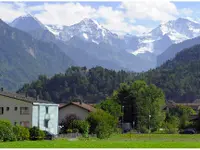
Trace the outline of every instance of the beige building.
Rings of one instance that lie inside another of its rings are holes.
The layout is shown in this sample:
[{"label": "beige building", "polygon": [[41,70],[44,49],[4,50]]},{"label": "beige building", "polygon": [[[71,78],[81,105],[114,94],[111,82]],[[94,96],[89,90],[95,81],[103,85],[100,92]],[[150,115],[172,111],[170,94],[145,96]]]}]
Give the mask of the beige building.
[{"label": "beige building", "polygon": [[45,130],[50,132],[53,134],[57,134],[58,132],[58,104],[55,104],[47,101],[36,99],[29,97],[13,93],[2,91],[0,91],[0,119],[3,120],[7,120],[11,122],[14,125],[18,124],[27,127],[31,127],[35,126],[40,128],[41,130]]},{"label": "beige building", "polygon": [[86,119],[90,112],[96,111],[95,110],[95,109],[92,105],[79,102],[71,102],[67,104],[63,104],[59,106],[59,122],[60,124],[62,120],[66,118],[65,117],[71,114],[74,114],[82,120]]}]

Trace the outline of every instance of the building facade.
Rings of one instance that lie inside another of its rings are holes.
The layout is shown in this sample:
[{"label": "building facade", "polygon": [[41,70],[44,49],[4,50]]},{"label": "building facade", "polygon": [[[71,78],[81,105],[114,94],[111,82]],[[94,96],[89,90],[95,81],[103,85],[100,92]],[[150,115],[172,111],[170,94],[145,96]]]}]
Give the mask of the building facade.
[{"label": "building facade", "polygon": [[10,121],[13,125],[19,125],[27,127],[31,127],[35,126],[41,128],[39,129],[44,130],[56,135],[58,134],[58,104],[51,103],[46,101],[32,98],[13,93],[12,93],[1,91],[0,94],[0,119],[2,120],[6,120]]},{"label": "building facade", "polygon": [[66,117],[67,116],[72,114],[76,115],[79,119],[84,120],[88,117],[89,113],[95,111],[95,108],[89,104],[82,103],[78,102],[73,102],[63,105],[62,104],[59,108],[59,123],[61,123]]}]

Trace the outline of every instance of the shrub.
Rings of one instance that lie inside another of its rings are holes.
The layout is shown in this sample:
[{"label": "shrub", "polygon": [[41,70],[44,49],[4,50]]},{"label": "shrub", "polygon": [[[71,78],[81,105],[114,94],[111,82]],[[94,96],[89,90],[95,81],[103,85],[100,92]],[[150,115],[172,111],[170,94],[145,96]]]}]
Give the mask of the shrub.
[{"label": "shrub", "polygon": [[16,140],[20,141],[21,140],[28,140],[30,136],[28,128],[26,128],[22,126],[17,125],[13,127],[13,132],[16,138]]},{"label": "shrub", "polygon": [[71,128],[74,129],[78,129],[79,132],[85,137],[87,137],[89,132],[89,127],[90,127],[88,122],[83,120],[74,120],[70,125]]},{"label": "shrub", "polygon": [[22,133],[21,135],[21,130],[20,126],[17,125],[13,127],[13,132],[16,138],[16,140],[20,141],[21,139],[22,141],[22,135],[21,137]]},{"label": "shrub", "polygon": [[45,135],[44,131],[40,130],[39,131],[39,140],[43,140],[45,137]]},{"label": "shrub", "polygon": [[21,136],[22,140],[29,140],[30,138],[30,136],[29,129],[24,127],[20,127],[21,129]]},{"label": "shrub", "polygon": [[109,136],[113,133],[113,129],[112,131],[111,125],[110,127],[108,123],[107,125],[107,123],[103,121],[104,122],[99,123],[96,128],[95,130],[97,131],[95,131],[97,135],[97,138],[103,139],[107,138],[111,137]]},{"label": "shrub", "polygon": [[167,118],[167,119],[163,126],[164,126],[164,129],[165,133],[171,134],[175,133],[179,133],[178,132],[179,129],[178,129],[180,122],[180,121],[178,117],[169,115]]},{"label": "shrub", "polygon": [[87,119],[88,123],[89,121],[90,127],[90,133],[95,134],[97,134],[97,137],[102,138],[106,138],[110,136],[114,131],[116,131],[117,124],[117,120],[112,116],[108,113],[101,110],[97,110],[97,111],[90,113]]},{"label": "shrub", "polygon": [[16,138],[13,132],[13,127],[9,121],[1,120],[0,121],[0,140],[3,141],[12,141],[16,140]]},{"label": "shrub", "polygon": [[75,128],[71,131],[74,133],[78,133],[80,131],[76,128]]},{"label": "shrub", "polygon": [[166,122],[164,126],[165,128],[164,127],[164,132],[168,134],[174,134],[178,133],[178,129],[179,131],[178,127],[174,126],[172,123]]},{"label": "shrub", "polygon": [[45,135],[45,133],[37,127],[32,127],[32,129],[31,127],[29,131],[30,133],[30,139],[33,140],[40,140],[44,139]]},{"label": "shrub", "polygon": [[66,133],[72,133],[74,131],[72,129],[68,129],[67,128]]},{"label": "shrub", "polygon": [[70,128],[71,123],[75,120],[79,120],[79,119],[75,114],[72,114],[68,115],[64,118],[66,119],[63,119],[60,125],[63,126],[60,132],[62,133],[66,133],[67,129],[71,129]]},{"label": "shrub", "polygon": [[147,127],[142,126],[140,129],[140,132],[143,133],[149,133],[149,129],[145,128]]}]

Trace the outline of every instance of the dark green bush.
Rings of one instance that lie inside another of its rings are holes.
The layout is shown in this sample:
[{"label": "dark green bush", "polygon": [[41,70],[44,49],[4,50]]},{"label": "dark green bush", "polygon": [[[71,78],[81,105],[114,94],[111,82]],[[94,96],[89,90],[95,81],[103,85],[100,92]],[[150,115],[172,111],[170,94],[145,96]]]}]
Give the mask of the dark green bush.
[{"label": "dark green bush", "polygon": [[87,119],[88,123],[89,121],[90,127],[90,133],[93,134],[97,134],[97,137],[102,138],[108,138],[111,134],[115,132],[117,127],[117,120],[112,116],[108,113],[102,110],[97,110],[97,111],[90,113]]},{"label": "dark green bush", "polygon": [[67,128],[66,133],[72,133],[74,131],[72,129],[68,129]]},{"label": "dark green bush", "polygon": [[149,129],[148,129],[144,126],[143,125],[140,129],[140,132],[143,133],[149,133]]},{"label": "dark green bush", "polygon": [[80,131],[76,128],[75,128],[73,129],[72,130],[73,133],[78,133]]},{"label": "dark green bush", "polygon": [[79,133],[80,133],[84,136],[88,136],[89,131],[89,127],[90,127],[88,122],[83,120],[74,120],[70,125],[71,128],[74,129],[78,129]]},{"label": "dark green bush", "polygon": [[37,127],[33,127],[29,129],[30,135],[30,139],[33,140],[40,140],[44,139],[45,135],[45,133]]},{"label": "dark green bush", "polygon": [[111,137],[110,136],[113,132],[113,130],[109,124],[108,124],[104,121],[100,123],[99,123],[96,128],[96,131],[95,131],[97,135],[97,138],[103,139],[107,138]]},{"label": "dark green bush", "polygon": [[60,132],[62,133],[66,133],[67,130],[71,128],[71,125],[74,120],[79,120],[79,117],[74,114],[70,114],[68,115],[64,118],[60,124],[62,126],[63,126]]},{"label": "dark green bush", "polygon": [[0,121],[0,140],[3,141],[12,141],[16,140],[15,134],[13,132],[13,127],[9,121],[1,120]]}]

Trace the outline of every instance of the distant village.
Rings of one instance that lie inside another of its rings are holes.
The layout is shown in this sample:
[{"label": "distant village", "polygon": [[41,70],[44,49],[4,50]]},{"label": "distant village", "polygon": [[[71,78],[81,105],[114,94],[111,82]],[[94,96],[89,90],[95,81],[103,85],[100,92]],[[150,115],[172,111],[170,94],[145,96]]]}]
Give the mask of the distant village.
[{"label": "distant village", "polygon": [[[73,115],[77,116],[80,120],[85,120],[88,116],[90,112],[94,112],[96,109],[93,104],[87,104],[80,101],[58,104],[57,104],[47,101],[39,99],[39,97],[33,98],[26,95],[24,95],[13,93],[5,91],[1,87],[0,96],[0,119],[5,120],[9,120],[13,125],[17,125],[18,124],[25,127],[37,127],[41,130],[49,132],[54,135],[58,135],[61,128],[63,127],[60,125],[64,119],[68,116]],[[182,105],[191,107],[191,108],[197,112],[196,116],[195,114],[190,116],[190,120],[193,121],[198,119],[198,112],[200,108],[200,103],[183,103],[167,102],[165,108],[164,106],[163,110],[168,111],[169,108],[172,108],[177,106],[178,105]],[[121,127],[125,130],[132,130],[130,129],[134,126],[131,126],[132,122],[120,122],[124,124]],[[131,128],[129,129],[126,128]]]}]

